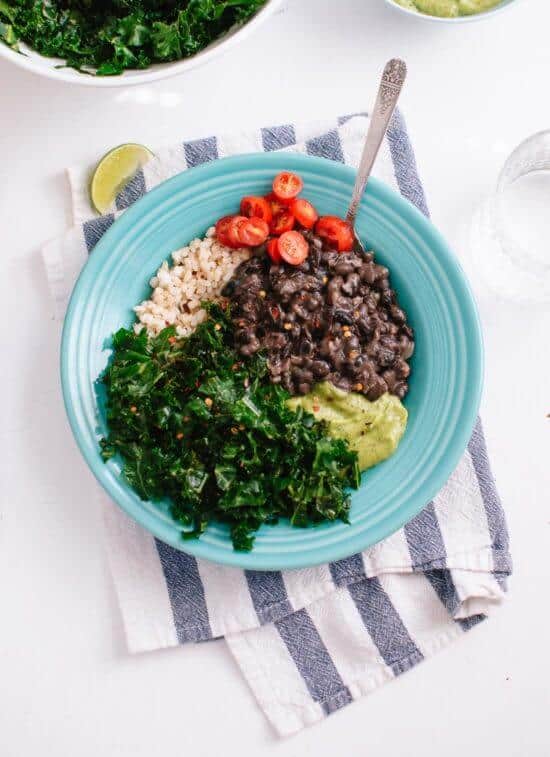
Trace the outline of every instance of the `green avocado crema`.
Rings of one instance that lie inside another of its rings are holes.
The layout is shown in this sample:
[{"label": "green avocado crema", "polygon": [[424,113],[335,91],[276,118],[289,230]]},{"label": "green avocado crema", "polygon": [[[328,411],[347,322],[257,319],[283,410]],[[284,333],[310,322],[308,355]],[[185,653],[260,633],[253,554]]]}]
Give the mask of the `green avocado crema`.
[{"label": "green avocado crema", "polygon": [[328,382],[319,383],[306,395],[294,397],[286,402],[292,410],[300,406],[316,418],[326,422],[329,435],[347,440],[351,449],[357,451],[359,468],[364,470],[373,466],[392,455],[396,449],[405,431],[408,414],[404,406],[396,396],[386,393],[375,401],[370,401],[362,394],[345,392]]},{"label": "green avocado crema", "polygon": [[486,11],[499,4],[502,0],[393,0],[398,4],[410,10],[417,11],[424,14],[441,17],[449,17],[449,18],[480,13]]}]

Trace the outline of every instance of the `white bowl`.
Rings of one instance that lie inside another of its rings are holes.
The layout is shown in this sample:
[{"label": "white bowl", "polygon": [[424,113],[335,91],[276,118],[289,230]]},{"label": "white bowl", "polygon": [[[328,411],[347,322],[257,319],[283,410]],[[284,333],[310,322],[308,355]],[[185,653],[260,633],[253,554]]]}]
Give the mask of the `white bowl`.
[{"label": "white bowl", "polygon": [[26,54],[19,54],[0,42],[0,58],[4,58],[12,63],[33,73],[60,81],[92,87],[120,87],[147,83],[183,73],[203,64],[226,51],[248,35],[277,9],[283,0],[267,0],[265,4],[248,22],[231,30],[196,55],[178,61],[154,64],[143,70],[130,70],[116,76],[93,76],[79,72],[71,68],[55,68],[64,62],[58,59],[45,57],[23,44],[19,48]]},{"label": "white bowl", "polygon": [[470,15],[454,17],[443,17],[426,14],[413,10],[408,9],[393,0],[385,0],[385,2],[400,11],[410,16],[421,19],[435,22],[450,23],[463,23],[479,21],[494,15],[510,7],[514,3],[518,0],[502,0],[500,4],[486,11]]}]

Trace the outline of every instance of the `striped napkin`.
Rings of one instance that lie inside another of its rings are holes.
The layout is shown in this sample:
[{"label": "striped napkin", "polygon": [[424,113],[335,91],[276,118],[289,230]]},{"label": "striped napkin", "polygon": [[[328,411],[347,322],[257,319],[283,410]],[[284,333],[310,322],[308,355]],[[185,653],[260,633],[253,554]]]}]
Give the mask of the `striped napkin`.
[{"label": "striped napkin", "polygon": [[[223,636],[268,719],[280,735],[291,734],[319,720],[406,671],[474,626],[502,601],[511,567],[505,519],[489,466],[482,430],[478,421],[465,454],[444,488],[412,522],[383,542],[355,556],[320,567],[284,572],[243,571],[202,561],[164,545],[134,523],[98,489],[98,498],[103,501],[109,558],[131,653],[210,639]],[[64,237],[44,246],[44,260],[58,314],[61,318],[77,274],[98,240],[124,210],[155,185],[177,173],[218,157],[253,151],[292,150],[357,165],[368,122],[365,113],[325,123],[278,126],[245,133],[199,139],[156,152],[158,157],[145,166],[119,196],[112,214],[95,217],[87,196],[88,169],[69,170],[75,224]],[[425,198],[402,115],[396,112],[376,165],[377,175],[428,214]]]}]

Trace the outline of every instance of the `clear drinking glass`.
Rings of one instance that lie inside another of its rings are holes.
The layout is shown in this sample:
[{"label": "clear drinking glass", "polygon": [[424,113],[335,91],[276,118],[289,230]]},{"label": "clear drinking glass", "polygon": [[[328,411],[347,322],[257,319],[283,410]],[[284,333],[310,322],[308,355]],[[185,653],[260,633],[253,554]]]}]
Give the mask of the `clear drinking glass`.
[{"label": "clear drinking glass", "polygon": [[473,226],[472,247],[475,269],[495,293],[522,303],[550,303],[550,129],[533,135],[520,144],[507,159],[500,174],[495,191],[479,209]]}]

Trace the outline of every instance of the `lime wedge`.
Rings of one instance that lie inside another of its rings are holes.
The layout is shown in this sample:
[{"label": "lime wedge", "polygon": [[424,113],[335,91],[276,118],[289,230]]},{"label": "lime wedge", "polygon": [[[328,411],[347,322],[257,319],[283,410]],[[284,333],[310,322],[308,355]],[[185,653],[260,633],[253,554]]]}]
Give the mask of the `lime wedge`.
[{"label": "lime wedge", "polygon": [[147,147],[137,144],[129,143],[118,146],[106,154],[99,162],[93,174],[90,186],[90,195],[93,206],[99,213],[104,214],[110,210],[117,196],[128,182],[144,164],[148,162],[154,155]]}]

